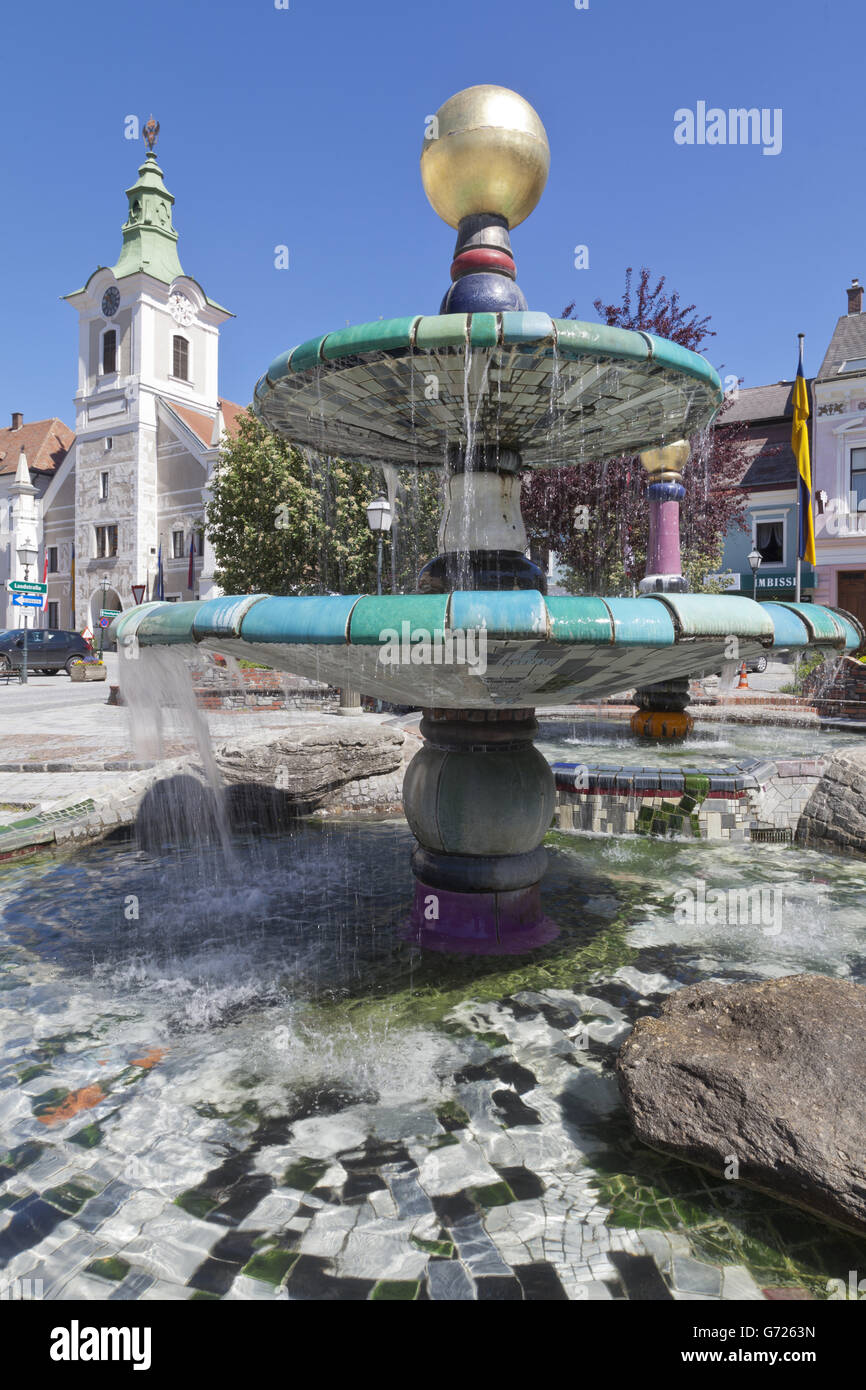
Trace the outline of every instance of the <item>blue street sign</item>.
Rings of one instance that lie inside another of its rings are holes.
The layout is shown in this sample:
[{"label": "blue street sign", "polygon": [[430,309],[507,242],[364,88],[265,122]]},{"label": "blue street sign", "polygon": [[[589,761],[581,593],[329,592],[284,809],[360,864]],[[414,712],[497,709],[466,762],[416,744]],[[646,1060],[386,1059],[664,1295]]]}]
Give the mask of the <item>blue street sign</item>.
[{"label": "blue street sign", "polygon": [[42,609],[43,605],[43,600],[42,595],[12,593],[12,602],[13,606],[28,608]]}]

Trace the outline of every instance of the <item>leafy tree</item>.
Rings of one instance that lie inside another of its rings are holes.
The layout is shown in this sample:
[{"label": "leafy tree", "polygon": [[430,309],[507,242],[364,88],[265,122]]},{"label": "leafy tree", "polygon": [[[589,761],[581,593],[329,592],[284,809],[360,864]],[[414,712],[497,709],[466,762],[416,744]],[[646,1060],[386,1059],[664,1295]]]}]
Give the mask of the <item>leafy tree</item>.
[{"label": "leafy tree", "polygon": [[[238,433],[223,446],[211,485],[212,499],[207,509],[208,530],[217,556],[216,581],[227,593],[264,592],[275,594],[303,594],[375,592],[377,545],[366,521],[366,506],[373,494],[386,488],[381,471],[364,463],[319,457],[272,433],[248,411],[238,417]],[[391,479],[396,490],[393,535],[386,543],[383,589],[412,589],[421,563],[435,553],[438,518],[438,479],[414,476],[416,470],[406,469]]]},{"label": "leafy tree", "polygon": [[[522,503],[527,532],[536,552],[555,551],[565,570],[567,585],[573,592],[629,593],[645,574],[648,539],[647,477],[638,457],[624,457],[606,461],[595,461],[558,470],[536,470],[523,484]],[[692,450],[683,478],[686,495],[680,511],[683,569],[693,590],[705,589],[704,575],[719,567],[726,534],[734,524],[745,528],[746,502],[737,485],[745,470],[745,424],[705,431],[691,440]],[[697,352],[713,334],[708,316],[700,317],[694,304],[682,305],[677,291],[667,292],[665,276],[653,283],[649,268],[643,268],[635,288],[632,268],[627,268],[623,295],[618,303],[608,304],[597,298],[593,306],[600,319],[612,326],[648,331]],[[572,316],[574,303],[563,311],[564,318]],[[723,420],[726,404],[715,420]]]}]

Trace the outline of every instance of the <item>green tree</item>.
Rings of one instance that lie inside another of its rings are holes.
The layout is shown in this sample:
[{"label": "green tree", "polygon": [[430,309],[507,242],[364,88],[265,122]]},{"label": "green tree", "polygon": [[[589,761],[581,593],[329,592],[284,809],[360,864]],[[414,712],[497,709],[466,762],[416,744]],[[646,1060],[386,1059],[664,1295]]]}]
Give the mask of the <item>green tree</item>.
[{"label": "green tree", "polygon": [[[280,595],[374,592],[376,583],[376,542],[366,523],[366,505],[375,492],[387,490],[381,470],[364,463],[323,458],[299,448],[269,430],[248,411],[239,416],[237,433],[222,449],[211,485],[212,498],[207,511],[208,530],[217,558],[215,581],[228,593],[263,592]],[[436,551],[439,499],[439,479],[408,468],[391,480],[396,489],[394,535],[386,541],[382,589],[413,590],[419,566]]]}]

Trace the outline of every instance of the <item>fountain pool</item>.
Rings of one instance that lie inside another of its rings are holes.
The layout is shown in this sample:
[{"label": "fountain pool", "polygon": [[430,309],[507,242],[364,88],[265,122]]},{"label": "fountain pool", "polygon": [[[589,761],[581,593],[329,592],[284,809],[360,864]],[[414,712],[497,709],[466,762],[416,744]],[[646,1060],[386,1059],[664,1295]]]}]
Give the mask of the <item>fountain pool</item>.
[{"label": "fountain pool", "polygon": [[[682,843],[550,836],[544,907],[562,927],[557,941],[518,959],[429,955],[402,939],[400,928],[413,893],[404,823],[301,825],[291,836],[238,838],[228,860],[219,847],[147,856],[131,842],[102,843],[74,855],[0,867],[2,1025],[0,1249],[4,1278],[41,1280],[50,1298],[664,1298],[702,1291],[709,1296],[758,1297],[757,1288],[794,1286],[826,1297],[826,1281],[863,1265],[866,1243],[792,1209],[640,1147],[628,1134],[612,1069],[616,1050],[631,1024],[684,982],[756,979],[809,970],[866,982],[861,922],[866,867],[789,847],[763,846],[761,857]],[[699,877],[713,887],[742,886],[744,880],[779,895],[780,930],[677,922],[672,893]]]}]

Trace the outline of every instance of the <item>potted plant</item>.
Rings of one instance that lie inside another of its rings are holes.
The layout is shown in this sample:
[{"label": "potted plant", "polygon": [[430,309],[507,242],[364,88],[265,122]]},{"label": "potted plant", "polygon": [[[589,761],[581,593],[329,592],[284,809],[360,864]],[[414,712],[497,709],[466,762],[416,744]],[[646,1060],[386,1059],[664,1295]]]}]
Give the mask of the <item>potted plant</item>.
[{"label": "potted plant", "polygon": [[103,681],[107,678],[107,666],[96,654],[72,662],[69,667],[69,672],[71,680],[76,682]]}]

